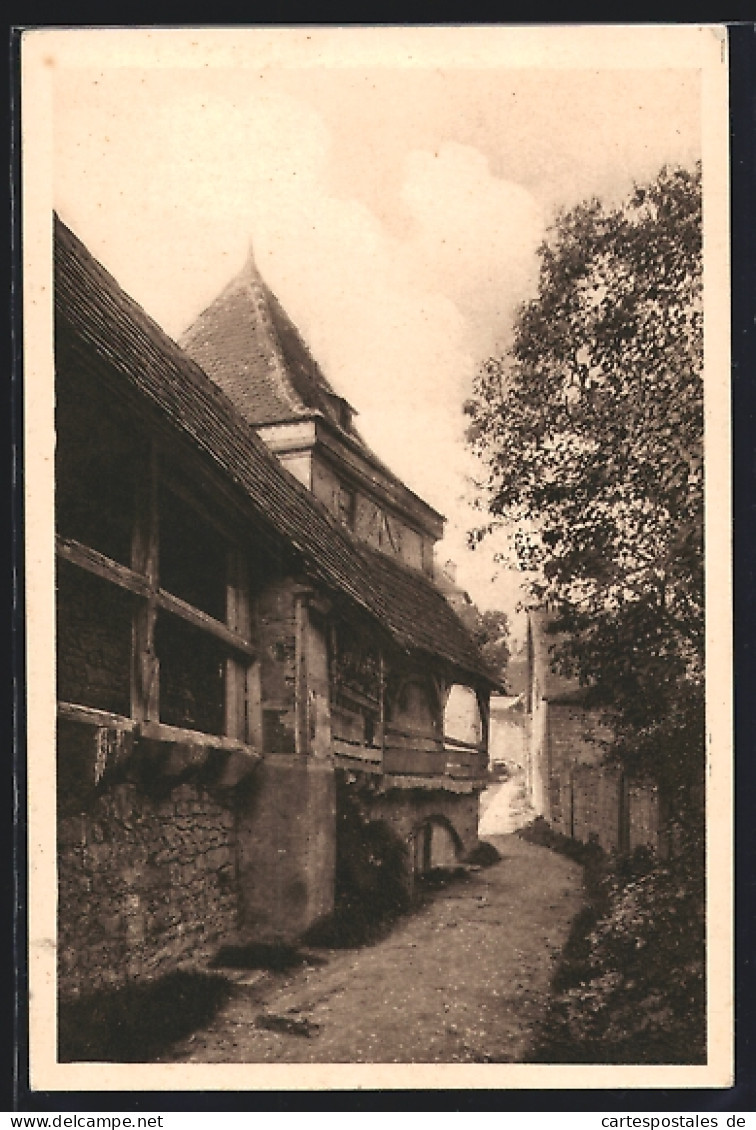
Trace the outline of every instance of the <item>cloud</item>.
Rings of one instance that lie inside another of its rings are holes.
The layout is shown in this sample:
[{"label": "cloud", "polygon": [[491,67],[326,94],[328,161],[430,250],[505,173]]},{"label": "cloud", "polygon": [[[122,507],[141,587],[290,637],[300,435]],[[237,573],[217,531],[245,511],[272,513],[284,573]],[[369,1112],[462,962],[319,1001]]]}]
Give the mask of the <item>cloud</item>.
[{"label": "cloud", "polygon": [[534,284],[536,273],[535,250],[543,235],[544,217],[533,196],[517,183],[492,176],[487,158],[474,147],[446,142],[435,152],[416,150],[408,155],[402,195],[415,221],[415,235],[405,252],[413,270],[438,284],[453,299],[468,320],[474,347],[479,350],[508,332],[513,309]]},{"label": "cloud", "polygon": [[[177,337],[242,266],[251,240],[260,267],[337,388],[354,403],[365,438],[410,486],[451,518],[450,538],[464,584],[464,531],[476,518],[459,501],[470,465],[462,443],[462,405],[479,362],[508,341],[514,307],[534,286],[537,266],[535,252],[550,213],[593,192],[610,197],[626,192],[633,178],[653,175],[663,160],[691,160],[698,154],[698,84],[693,72],[531,71],[388,72],[383,68],[357,79],[334,69],[257,73],[254,68],[135,69],[109,65],[104,70],[58,69],[55,81],[55,193],[60,212],[122,284],[168,332]],[[470,576],[482,591],[492,563],[478,550]]]},{"label": "cloud", "polygon": [[322,165],[314,175],[296,178],[270,196],[268,214],[257,223],[259,262],[331,378],[362,414],[362,430],[381,455],[421,493],[441,510],[455,504],[467,462],[461,448],[464,424],[461,409],[478,365],[509,329],[513,308],[533,284],[536,264],[535,250],[543,231],[542,215],[531,195],[517,185],[491,176],[486,158],[474,148],[445,144],[437,154],[417,150],[408,155],[402,197],[414,221],[406,239],[392,234],[364,204],[331,193]]},{"label": "cloud", "polygon": [[[321,117],[303,102],[286,95],[255,92],[254,84],[226,82],[222,91],[186,72],[108,73],[66,75],[58,89],[56,135],[56,197],[61,213],[122,284],[169,333],[176,337],[241,267],[252,241],[260,269],[298,325],[330,379],[361,413],[366,436],[385,460],[439,507],[454,489],[453,459],[438,455],[460,438],[457,420],[460,382],[468,381],[474,368],[465,318],[455,301],[460,287],[435,286],[432,273],[414,270],[412,249],[402,245],[364,204],[333,192],[329,179],[330,134]],[[423,246],[429,262],[434,255],[430,231]]]},{"label": "cloud", "polygon": [[224,92],[198,82],[195,71],[115,71],[69,72],[59,78],[56,102],[55,197],[58,208],[118,279],[172,335],[176,336],[242,265],[257,224],[274,208],[285,211],[303,197],[295,181],[314,184],[322,177],[328,154],[328,133],[317,115],[287,96],[266,97],[247,86],[227,82]]}]

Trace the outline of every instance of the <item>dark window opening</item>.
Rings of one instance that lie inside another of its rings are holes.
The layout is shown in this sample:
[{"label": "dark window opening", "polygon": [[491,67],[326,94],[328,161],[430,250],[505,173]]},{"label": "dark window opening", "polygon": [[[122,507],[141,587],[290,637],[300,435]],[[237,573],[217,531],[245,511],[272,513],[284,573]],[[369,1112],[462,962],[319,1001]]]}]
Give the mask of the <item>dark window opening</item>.
[{"label": "dark window opening", "polygon": [[337,422],[343,429],[348,431],[352,429],[352,425],[354,410],[350,404],[344,398],[337,395],[331,394],[329,397],[330,404]]},{"label": "dark window opening", "polygon": [[160,587],[222,622],[226,621],[227,544],[215,529],[179,497],[167,490],[161,490],[159,510],[159,567]]},{"label": "dark window opening", "polygon": [[129,427],[88,399],[83,398],[75,403],[63,402],[56,406],[56,529],[61,536],[74,539],[125,565],[131,562],[131,542],[135,507],[136,469],[146,457],[146,445]]},{"label": "dark window opening", "polygon": [[130,716],[131,696],[131,628],[134,599],[130,594],[108,582],[61,561],[58,565],[57,582],[57,679],[59,700],[79,704],[125,716]]},{"label": "dark window opening", "polygon": [[155,642],[160,674],[160,721],[165,724],[220,735],[225,732],[225,663],[227,652],[218,641],[176,617],[166,614],[157,618]]}]

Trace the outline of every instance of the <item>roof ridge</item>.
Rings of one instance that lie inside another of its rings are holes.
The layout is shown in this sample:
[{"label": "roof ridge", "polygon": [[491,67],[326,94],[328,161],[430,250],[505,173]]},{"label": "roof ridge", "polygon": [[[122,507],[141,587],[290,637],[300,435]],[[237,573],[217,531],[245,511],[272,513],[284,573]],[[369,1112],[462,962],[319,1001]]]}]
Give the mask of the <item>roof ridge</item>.
[{"label": "roof ridge", "polygon": [[[247,413],[251,424],[265,424],[272,412],[283,410],[296,418],[314,408],[335,421],[338,415],[331,402],[332,398],[343,399],[330,384],[298,328],[275,293],[265,280],[251,248],[244,265],[180,335],[177,343],[201,364],[213,380],[237,391],[238,406]],[[230,319],[230,307],[235,301],[241,304]]]},{"label": "roof ridge", "polygon": [[269,345],[273,367],[282,382],[285,398],[293,412],[299,414],[302,410],[302,406],[297,397],[285,359],[279,335],[270,311],[269,304],[271,293],[260,274],[253,257],[251,257],[238,277],[242,287],[247,289],[250,295],[255,316],[264,330],[266,342]]}]

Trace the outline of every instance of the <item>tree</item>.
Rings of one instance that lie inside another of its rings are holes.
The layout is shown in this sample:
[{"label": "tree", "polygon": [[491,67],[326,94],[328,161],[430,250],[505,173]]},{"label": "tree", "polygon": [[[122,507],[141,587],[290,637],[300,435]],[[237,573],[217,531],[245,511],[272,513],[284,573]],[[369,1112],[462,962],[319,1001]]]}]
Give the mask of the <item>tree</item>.
[{"label": "tree", "polygon": [[509,636],[510,627],[508,615],[503,611],[497,610],[480,611],[475,604],[471,603],[457,607],[457,613],[470,632],[490,670],[504,684],[507,665],[510,657]]},{"label": "tree", "polygon": [[488,522],[470,535],[473,545],[502,524],[514,529],[519,565],[531,569],[530,597],[548,604],[569,641],[560,653],[560,666],[588,686],[594,702],[612,708],[616,738],[613,754],[632,772],[651,773],[668,788],[686,788],[701,779],[703,743],[704,618],[703,613],[703,424],[701,195],[699,167],[693,171],[666,168],[648,185],[638,186],[621,206],[607,207],[594,198],[559,216],[541,247],[538,295],[519,309],[511,351],[484,364],[465,410],[471,418],[467,437],[486,468],[482,489]]}]

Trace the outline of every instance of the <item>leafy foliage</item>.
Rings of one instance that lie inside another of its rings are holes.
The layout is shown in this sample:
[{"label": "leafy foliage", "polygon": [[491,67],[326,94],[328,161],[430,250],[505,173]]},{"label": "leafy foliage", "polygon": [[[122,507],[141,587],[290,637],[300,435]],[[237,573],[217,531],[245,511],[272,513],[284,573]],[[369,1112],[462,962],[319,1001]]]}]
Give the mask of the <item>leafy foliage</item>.
[{"label": "leafy foliage", "polygon": [[498,610],[480,611],[474,603],[457,606],[457,613],[469,630],[490,670],[504,683],[507,665],[510,657],[509,635],[510,631],[509,618],[505,612]]},{"label": "leafy foliage", "polygon": [[611,209],[592,199],[559,216],[540,252],[539,294],[520,310],[510,353],[485,363],[466,408],[470,419],[469,440],[487,470],[482,492],[489,521],[471,535],[473,544],[503,524],[513,530],[518,566],[529,571],[531,597],[550,606],[568,640],[559,657],[563,669],[590,686],[594,703],[612,706],[617,737],[615,753],[630,771],[650,773],[668,786],[688,789],[701,778],[702,758],[690,754],[703,749],[703,409],[701,221],[700,170],[663,169],[654,183],[637,187],[623,205]]},{"label": "leafy foliage", "polygon": [[589,901],[586,911],[577,919],[554,982],[555,995],[541,1037],[537,1060],[554,1062],[661,1063],[705,1063],[705,972],[704,893],[700,869],[691,869],[684,859],[654,866],[650,857],[639,857],[616,868],[594,866],[585,872]]}]

